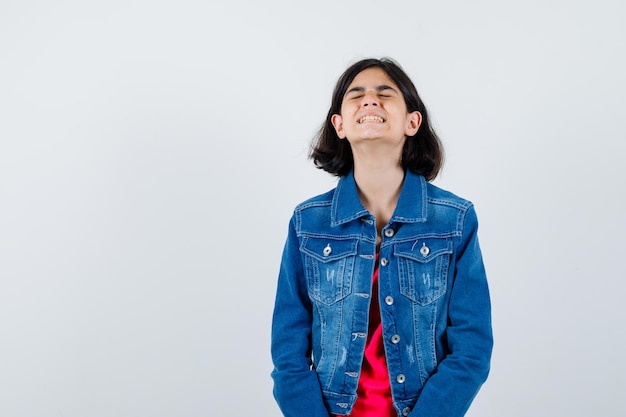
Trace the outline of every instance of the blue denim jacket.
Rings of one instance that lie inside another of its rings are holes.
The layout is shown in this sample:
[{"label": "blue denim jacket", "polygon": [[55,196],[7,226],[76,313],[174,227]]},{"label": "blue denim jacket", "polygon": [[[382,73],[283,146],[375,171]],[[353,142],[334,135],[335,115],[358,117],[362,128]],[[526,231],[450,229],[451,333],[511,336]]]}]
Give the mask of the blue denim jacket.
[{"label": "blue denim jacket", "polygon": [[[427,182],[423,177],[407,172],[394,215],[383,229],[379,253],[379,299],[385,351],[394,406],[400,416],[462,417],[488,374],[493,341],[492,336],[489,293],[477,235],[477,218],[472,204]],[[339,179],[336,189],[306,201],[296,207],[290,225],[279,274],[272,329],[272,346],[274,395],[284,415],[288,417],[328,417],[329,413],[349,415],[354,405],[367,334],[373,272],[376,260],[376,234],[375,219],[360,203],[353,173]]]}]

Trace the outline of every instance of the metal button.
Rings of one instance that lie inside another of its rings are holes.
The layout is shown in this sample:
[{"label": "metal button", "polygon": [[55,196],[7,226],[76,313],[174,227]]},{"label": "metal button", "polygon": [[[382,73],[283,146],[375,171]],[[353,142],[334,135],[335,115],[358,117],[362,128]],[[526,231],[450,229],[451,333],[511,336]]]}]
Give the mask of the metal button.
[{"label": "metal button", "polygon": [[330,255],[332,251],[332,247],[331,249],[330,244],[326,244],[328,245],[323,249],[323,255],[326,257]]},{"label": "metal button", "polygon": [[394,300],[392,296],[386,296],[385,299],[385,303],[388,305],[392,305],[394,302]]},{"label": "metal button", "polygon": [[411,411],[412,410],[408,407],[405,407],[402,411],[402,415],[405,417],[409,415]]},{"label": "metal button", "polygon": [[430,253],[430,249],[426,246],[426,243],[423,243],[423,245],[420,250],[420,252],[425,258]]},{"label": "metal button", "polygon": [[384,233],[386,237],[392,237],[394,234],[395,233],[393,229],[391,228],[389,228],[385,230]]},{"label": "metal button", "polygon": [[404,374],[399,374],[396,379],[397,382],[401,384],[405,382],[406,379]]},{"label": "metal button", "polygon": [[380,260],[380,264],[384,267],[387,266],[389,262],[387,258],[383,258]]},{"label": "metal button", "polygon": [[399,343],[400,339],[400,336],[396,334],[391,337],[391,342],[395,344]]}]

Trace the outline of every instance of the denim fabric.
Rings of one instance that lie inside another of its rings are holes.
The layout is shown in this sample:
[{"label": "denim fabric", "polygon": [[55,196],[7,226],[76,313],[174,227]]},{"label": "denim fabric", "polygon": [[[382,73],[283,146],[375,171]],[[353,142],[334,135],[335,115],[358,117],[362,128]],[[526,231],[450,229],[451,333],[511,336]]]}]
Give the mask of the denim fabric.
[{"label": "denim fabric", "polygon": [[[472,204],[427,182],[423,177],[407,172],[394,215],[383,230],[380,248],[379,295],[384,341],[394,405],[400,416],[462,417],[488,374],[493,341],[492,336],[489,292],[477,235],[477,218]],[[272,346],[274,395],[284,415],[288,417],[328,417],[329,413],[349,415],[354,404],[366,339],[376,248],[375,219],[360,203],[352,173],[339,179],[336,189],[306,201],[297,206],[291,219],[279,274],[272,328]]]}]

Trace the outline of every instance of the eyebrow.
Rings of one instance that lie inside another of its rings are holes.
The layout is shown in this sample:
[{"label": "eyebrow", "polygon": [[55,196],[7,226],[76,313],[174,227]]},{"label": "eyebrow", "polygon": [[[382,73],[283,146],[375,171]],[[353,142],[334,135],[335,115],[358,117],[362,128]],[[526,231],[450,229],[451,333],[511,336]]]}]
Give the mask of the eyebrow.
[{"label": "eyebrow", "polygon": [[[397,90],[392,87],[388,85],[381,85],[376,87],[376,91],[379,92],[386,90],[392,90],[392,91],[397,93]],[[365,91],[365,87],[358,86],[350,89],[351,90],[346,91],[345,95],[347,95],[354,92],[363,92]]]}]

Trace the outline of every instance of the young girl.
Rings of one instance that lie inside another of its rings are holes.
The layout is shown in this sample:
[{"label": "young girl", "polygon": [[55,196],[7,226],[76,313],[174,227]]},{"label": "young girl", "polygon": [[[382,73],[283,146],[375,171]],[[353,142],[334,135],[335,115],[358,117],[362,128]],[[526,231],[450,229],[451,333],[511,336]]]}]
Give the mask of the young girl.
[{"label": "young girl", "polygon": [[299,204],[294,210],[283,254],[274,311],[272,333],[274,395],[285,417],[321,417],[349,415],[353,417],[463,417],[488,373],[492,347],[489,292],[477,236],[477,218],[472,203],[429,183],[439,172],[442,162],[442,145],[430,125],[427,111],[411,81],[398,64],[388,59],[364,59],[349,67],[337,82],[328,114],[310,154],[316,166],[339,177],[337,188]]}]

